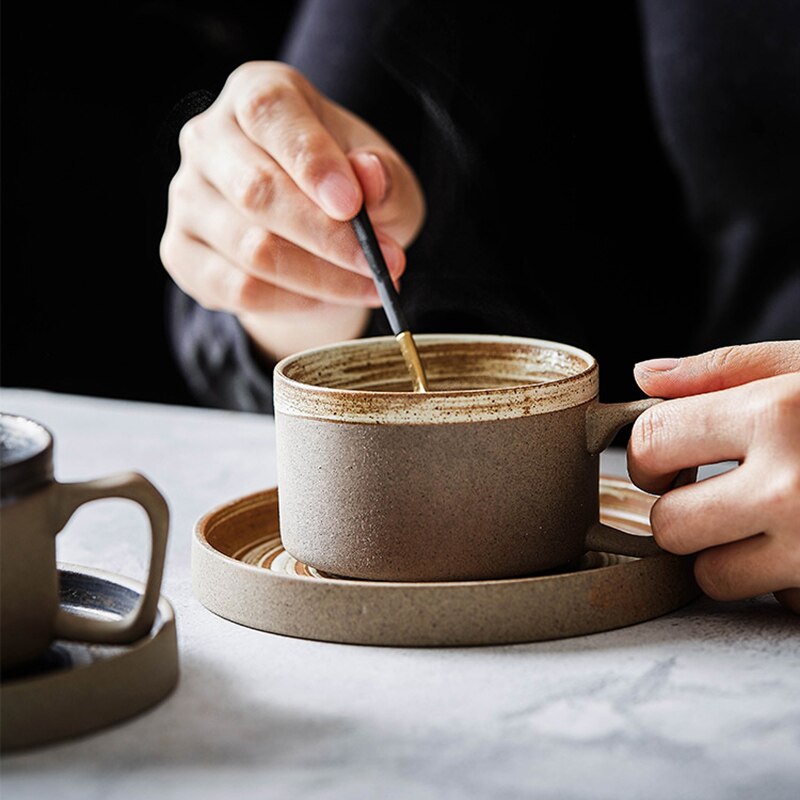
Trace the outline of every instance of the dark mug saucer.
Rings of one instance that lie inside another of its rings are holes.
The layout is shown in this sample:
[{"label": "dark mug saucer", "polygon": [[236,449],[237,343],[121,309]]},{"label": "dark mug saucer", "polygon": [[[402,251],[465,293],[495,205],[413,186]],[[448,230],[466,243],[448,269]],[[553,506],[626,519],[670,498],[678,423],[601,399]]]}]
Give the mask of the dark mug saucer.
[{"label": "dark mug saucer", "polygon": [[[35,662],[3,674],[0,683],[0,749],[4,752],[36,746],[88,733],[122,721],[155,705],[172,691],[178,680],[178,654],[174,610],[162,595],[154,624],[148,635],[129,645],[107,645],[58,640]],[[62,564],[59,568],[60,600],[62,608],[76,614],[105,619],[122,618],[135,607],[145,590],[140,582],[99,570]],[[104,702],[95,702],[101,695]]]}]

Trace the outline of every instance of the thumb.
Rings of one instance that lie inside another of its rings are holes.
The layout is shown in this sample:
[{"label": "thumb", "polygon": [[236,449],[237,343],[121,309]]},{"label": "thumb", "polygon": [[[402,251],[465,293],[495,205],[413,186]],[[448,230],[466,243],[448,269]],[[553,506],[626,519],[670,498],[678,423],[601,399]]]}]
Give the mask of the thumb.
[{"label": "thumb", "polygon": [[678,359],[656,359],[635,364],[634,376],[638,384],[647,395],[671,398],[716,391],[776,375],[800,371],[800,340],[790,341],[776,341],[720,348],[697,355]]}]

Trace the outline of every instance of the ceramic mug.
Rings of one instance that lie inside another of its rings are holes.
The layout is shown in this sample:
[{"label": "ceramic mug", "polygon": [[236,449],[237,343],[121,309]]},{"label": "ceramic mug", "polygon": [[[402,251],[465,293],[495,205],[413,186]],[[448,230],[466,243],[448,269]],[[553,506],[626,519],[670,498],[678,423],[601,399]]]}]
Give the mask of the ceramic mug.
[{"label": "ceramic mug", "polygon": [[525,338],[479,335],[417,335],[416,340],[432,392],[414,393],[394,337],[370,338],[313,349],[283,359],[274,369],[280,527],[284,547],[298,560],[334,575],[375,580],[418,581],[496,579],[528,575],[568,564],[589,549],[641,557],[661,552],[651,537],[633,536],[599,522],[599,456],[620,429],[659,400],[648,399],[616,404],[598,403],[598,365],[591,355],[570,345]]},{"label": "ceramic mug", "polygon": [[[63,639],[112,644],[131,643],[149,632],[156,615],[168,536],[169,516],[166,500],[147,479],[134,472],[84,482],[60,483],[53,476],[53,438],[49,431],[36,421],[8,414],[0,414],[0,597],[1,668],[5,671],[34,661],[44,653],[54,639]],[[151,538],[151,557],[145,591],[139,605],[120,620],[103,620],[73,614],[60,607],[55,537],[81,505],[96,499],[111,497],[127,498],[141,505],[149,518]]]}]

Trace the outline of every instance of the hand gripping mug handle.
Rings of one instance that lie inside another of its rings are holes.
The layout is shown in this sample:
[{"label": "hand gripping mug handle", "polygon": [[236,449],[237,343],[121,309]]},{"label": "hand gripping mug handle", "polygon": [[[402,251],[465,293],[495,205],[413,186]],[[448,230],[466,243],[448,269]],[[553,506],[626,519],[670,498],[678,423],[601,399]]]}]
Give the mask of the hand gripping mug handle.
[{"label": "hand gripping mug handle", "polygon": [[[589,452],[596,455],[605,450],[622,427],[633,422],[646,410],[663,401],[658,398],[649,398],[630,402],[610,404],[594,402],[587,409],[587,447]],[[587,549],[597,551],[642,558],[666,553],[658,546],[653,538],[630,534],[608,526],[598,521],[589,530],[586,541]],[[670,488],[675,488],[696,481],[697,468],[688,468],[679,473]]]},{"label": "hand gripping mug handle", "polygon": [[107,644],[124,644],[138,640],[150,632],[156,616],[166,552],[169,523],[169,513],[166,501],[156,488],[141,474],[130,472],[85,482],[71,483],[56,483],[56,532],[60,531],[78,508],[85,503],[104,498],[122,498],[131,500],[143,507],[149,519],[151,536],[151,555],[145,590],[137,606],[120,620],[100,620],[74,614],[60,608],[55,621],[55,633],[57,638]]}]

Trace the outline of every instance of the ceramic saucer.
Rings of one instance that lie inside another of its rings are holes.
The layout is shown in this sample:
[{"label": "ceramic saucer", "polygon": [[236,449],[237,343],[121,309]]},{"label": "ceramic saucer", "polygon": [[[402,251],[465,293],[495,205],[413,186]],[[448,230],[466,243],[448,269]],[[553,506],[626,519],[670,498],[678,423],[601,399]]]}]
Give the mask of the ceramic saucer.
[{"label": "ceramic saucer", "polygon": [[[206,514],[195,526],[192,556],[193,591],[202,604],[212,612],[237,623],[273,633],[334,642],[394,646],[452,646],[518,643],[588,634],[638,623],[665,614],[686,604],[701,594],[693,579],[692,560],[664,554],[640,560],[608,553],[587,552],[581,560],[557,572],[503,580],[421,583],[354,580],[330,576],[296,561],[281,547],[276,488],[237,499]],[[632,533],[650,536],[649,511],[656,497],[641,492],[624,479],[602,477],[601,482],[601,521]]]},{"label": "ceramic saucer", "polygon": [[[56,641],[39,661],[12,674],[5,674],[0,685],[0,747],[6,751],[42,745],[88,733],[122,721],[155,705],[172,691],[178,680],[178,653],[174,612],[168,601],[161,597],[154,626],[147,636],[129,645],[104,645],[65,641]],[[136,606],[145,588],[142,583],[107,572],[60,563],[59,568],[61,606],[70,612],[103,618],[121,618]]]}]

